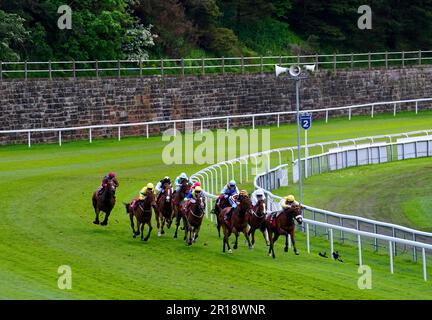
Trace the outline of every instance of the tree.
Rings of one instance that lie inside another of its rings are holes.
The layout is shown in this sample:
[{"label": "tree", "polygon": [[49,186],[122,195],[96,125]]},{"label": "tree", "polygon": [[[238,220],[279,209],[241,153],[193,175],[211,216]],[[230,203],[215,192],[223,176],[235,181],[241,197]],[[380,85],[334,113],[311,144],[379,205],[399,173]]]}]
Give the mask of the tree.
[{"label": "tree", "polygon": [[1,10],[0,11],[0,60],[18,61],[20,60],[19,47],[25,42],[29,35],[29,32],[25,29],[23,24],[25,20],[19,16],[15,14],[8,14]]}]

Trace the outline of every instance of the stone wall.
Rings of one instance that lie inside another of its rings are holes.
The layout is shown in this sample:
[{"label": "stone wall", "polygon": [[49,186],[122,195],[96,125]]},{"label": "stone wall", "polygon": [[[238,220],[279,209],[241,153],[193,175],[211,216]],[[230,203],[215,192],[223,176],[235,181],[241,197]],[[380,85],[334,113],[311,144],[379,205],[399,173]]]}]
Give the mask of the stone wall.
[{"label": "stone wall", "polygon": [[[158,120],[180,119],[295,110],[295,89],[294,82],[285,76],[277,78],[272,74],[228,74],[224,75],[189,76],[181,77],[106,78],[56,79],[6,80],[0,81],[0,130],[67,127],[138,122]],[[326,70],[315,73],[308,79],[301,82],[301,109],[334,107],[373,102],[432,97],[432,67],[419,68],[362,70],[330,72]],[[26,142],[27,134],[0,134],[0,144]],[[57,138],[56,132],[42,134],[32,133],[32,141],[54,142]],[[62,132],[65,140],[88,138],[88,130]],[[93,131],[93,137],[111,137],[117,135],[117,129],[99,129]],[[123,135],[146,135],[145,127],[136,127],[123,130]],[[225,127],[225,120],[204,122],[204,128]],[[276,123],[276,116],[256,118],[256,124]],[[251,126],[251,119],[232,120],[233,126]],[[171,126],[150,126],[150,134],[157,134]],[[368,113],[366,109],[353,111],[353,114]],[[376,112],[389,111],[389,108],[377,107]],[[281,121],[293,120],[293,117],[284,117]],[[430,104],[422,104],[422,108],[431,108]],[[313,117],[324,117],[323,113]],[[346,111],[337,113],[346,115]]]}]

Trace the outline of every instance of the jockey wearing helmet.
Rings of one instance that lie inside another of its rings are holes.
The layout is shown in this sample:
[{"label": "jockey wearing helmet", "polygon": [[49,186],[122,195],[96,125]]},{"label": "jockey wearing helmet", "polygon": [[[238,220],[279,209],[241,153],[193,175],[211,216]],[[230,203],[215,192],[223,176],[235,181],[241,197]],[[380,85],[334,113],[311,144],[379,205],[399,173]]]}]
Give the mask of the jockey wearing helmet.
[{"label": "jockey wearing helmet", "polygon": [[252,205],[255,207],[257,205],[258,201],[262,200],[266,200],[265,194],[263,190],[264,189],[259,188],[252,193],[251,198]]},{"label": "jockey wearing helmet", "polygon": [[235,180],[231,180],[223,189],[220,194],[220,196],[216,199],[215,212],[217,215],[219,212],[219,205],[222,198],[228,199],[228,200],[232,207],[235,202],[230,197],[239,193],[239,189],[237,188]]},{"label": "jockey wearing helmet", "polygon": [[203,199],[205,200],[205,197],[204,192],[201,187],[201,186],[196,185],[195,188],[191,189],[188,194],[185,198],[184,200],[185,202],[185,210],[186,212],[189,208],[191,203],[195,203],[196,202],[197,194],[200,194]]},{"label": "jockey wearing helmet", "polygon": [[190,185],[192,185],[192,184],[186,174],[186,173],[182,172],[175,180],[176,190],[176,192],[179,192],[180,189],[182,185],[183,180],[184,181],[188,181],[186,182]]},{"label": "jockey wearing helmet", "polygon": [[300,206],[302,209],[303,207],[300,203],[296,201],[294,196],[293,195],[289,195],[285,197],[280,201],[280,204],[283,210],[290,208],[294,206]]},{"label": "jockey wearing helmet", "polygon": [[139,195],[137,198],[135,198],[131,204],[131,207],[134,209],[136,205],[139,201],[144,201],[148,190],[154,193],[154,186],[152,183],[148,183],[147,185],[140,190]]},{"label": "jockey wearing helmet", "polygon": [[171,181],[169,177],[170,176],[166,176],[161,180],[159,181],[155,188],[158,194],[157,201],[158,201],[160,197],[164,192],[165,191],[164,186],[166,184],[168,184],[168,187],[171,188]]},{"label": "jockey wearing helmet", "polygon": [[198,181],[194,183],[193,184],[191,188],[194,189],[199,186],[200,187],[201,187],[201,183]]},{"label": "jockey wearing helmet", "polygon": [[246,190],[242,190],[238,193],[234,194],[233,195],[229,197],[230,205],[231,203],[231,208],[229,212],[225,215],[225,220],[227,220],[231,219],[232,213],[233,213],[235,209],[240,203],[238,200],[238,197],[241,196],[248,196],[248,192]]},{"label": "jockey wearing helmet", "polygon": [[114,186],[116,189],[119,185],[119,183],[117,179],[116,178],[116,174],[113,172],[109,172],[103,179],[101,185],[98,189],[99,196],[101,194],[102,194],[106,187],[109,181],[112,181],[114,185]]}]

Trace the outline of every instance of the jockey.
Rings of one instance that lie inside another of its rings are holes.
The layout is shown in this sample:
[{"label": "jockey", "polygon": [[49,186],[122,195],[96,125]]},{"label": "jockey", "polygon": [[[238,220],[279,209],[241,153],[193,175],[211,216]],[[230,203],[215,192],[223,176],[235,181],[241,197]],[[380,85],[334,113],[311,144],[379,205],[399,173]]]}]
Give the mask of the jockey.
[{"label": "jockey", "polygon": [[220,194],[218,198],[216,199],[215,212],[217,215],[219,212],[219,205],[222,198],[228,199],[231,205],[232,205],[233,202],[230,199],[230,197],[239,193],[239,189],[237,188],[235,180],[231,180],[223,189]]},{"label": "jockey", "polygon": [[140,190],[139,195],[139,196],[132,201],[131,206],[134,210],[136,205],[139,201],[141,201],[145,200],[145,198],[148,190],[149,191],[153,191],[154,193],[154,186],[152,183],[148,183],[147,185]]},{"label": "jockey", "polygon": [[198,181],[194,183],[191,188],[194,189],[199,186],[200,187],[201,187],[201,183]]},{"label": "jockey", "polygon": [[175,180],[176,190],[176,192],[179,192],[180,189],[183,181],[185,180],[187,181],[189,185],[193,185],[192,184],[186,174],[186,173],[182,172]]},{"label": "jockey", "polygon": [[296,201],[294,196],[293,195],[289,195],[285,197],[280,201],[280,204],[283,210],[288,209],[286,208],[290,208],[293,206],[301,206],[299,207],[303,208],[303,205]]},{"label": "jockey", "polygon": [[191,203],[195,203],[196,202],[197,194],[200,194],[203,199],[205,196],[203,191],[202,190],[201,186],[196,186],[195,188],[190,190],[188,194],[185,198],[184,200],[185,202],[185,211],[188,211],[189,208]]},{"label": "jockey", "polygon": [[255,207],[257,205],[258,201],[262,200],[266,200],[266,198],[263,189],[259,188],[252,193],[251,198],[252,205]]},{"label": "jockey", "polygon": [[158,194],[157,201],[158,202],[160,197],[164,192],[165,191],[164,186],[166,183],[171,189],[171,181],[169,177],[170,176],[166,176],[161,180],[159,181],[155,188]]},{"label": "jockey", "polygon": [[237,201],[239,196],[248,196],[248,192],[245,190],[241,190],[240,193],[233,194],[233,195],[229,197],[229,201],[231,205],[231,207],[230,211],[226,214],[225,219],[226,220],[230,220],[233,212],[235,209],[240,203]]},{"label": "jockey", "polygon": [[101,194],[102,194],[106,187],[109,181],[112,181],[116,189],[119,185],[119,183],[117,179],[116,178],[116,174],[113,172],[109,172],[103,179],[101,185],[98,189],[99,196]]}]

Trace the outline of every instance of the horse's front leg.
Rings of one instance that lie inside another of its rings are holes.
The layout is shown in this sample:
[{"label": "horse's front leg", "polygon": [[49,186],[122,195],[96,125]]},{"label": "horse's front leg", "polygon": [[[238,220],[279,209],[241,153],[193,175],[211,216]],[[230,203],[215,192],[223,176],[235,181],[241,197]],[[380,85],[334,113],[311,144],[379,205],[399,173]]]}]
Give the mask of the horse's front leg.
[{"label": "horse's front leg", "polygon": [[272,253],[272,257],[275,258],[274,245],[274,244],[277,240],[279,236],[279,233],[276,231],[273,238],[272,237],[271,243],[272,241],[271,247]]},{"label": "horse's front leg", "polygon": [[[230,233],[227,229],[227,231],[224,230],[224,243],[226,243],[228,249],[228,253],[232,254],[232,250],[229,243],[229,236],[231,232]],[[225,250],[225,247],[224,248]]]},{"label": "horse's front leg", "polygon": [[266,229],[263,230],[265,231],[262,231],[265,241],[267,246],[269,246],[270,240],[269,242],[269,237],[268,230]]},{"label": "horse's front leg", "polygon": [[288,233],[286,233],[285,236],[285,244],[284,251],[287,252],[288,252]]},{"label": "horse's front leg", "polygon": [[236,230],[234,234],[235,234],[235,242],[233,248],[236,249],[238,248],[238,242],[239,232]]},{"label": "horse's front leg", "polygon": [[200,228],[200,226],[198,226],[198,227],[194,229],[194,233],[193,242],[196,242],[197,237],[198,239]]},{"label": "horse's front leg", "polygon": [[133,232],[133,238],[137,238],[135,237],[140,234],[139,229],[139,225],[137,221],[138,226],[137,231],[135,231],[133,218],[134,216],[133,214],[129,214],[131,227]]},{"label": "horse's front leg", "polygon": [[174,216],[176,220],[176,228],[174,236],[174,238],[177,238],[178,230],[180,223],[178,208],[177,207],[174,211]]},{"label": "horse's front leg", "polygon": [[294,227],[291,231],[290,229],[290,234],[291,240],[293,247],[294,253],[297,255],[299,255],[299,253],[297,249],[295,244],[294,233]]},{"label": "horse's front leg", "polygon": [[100,223],[99,221],[99,217],[100,211],[96,206],[95,211],[95,219],[93,223],[95,224],[99,224]]},{"label": "horse's front leg", "polygon": [[[152,230],[153,228],[152,229],[151,218],[149,222],[148,221],[149,230],[147,235],[144,239],[144,241],[148,241],[149,238]],[[144,227],[144,222],[143,225]]]},{"label": "horse's front leg", "polygon": [[106,212],[104,220],[101,222],[101,226],[106,226],[108,223],[108,218],[110,215],[111,210],[107,212]]},{"label": "horse's front leg", "polygon": [[141,237],[141,241],[144,241],[144,232],[143,234],[144,228],[144,222],[137,222],[138,228],[139,230],[140,228]]},{"label": "horse's front leg", "polygon": [[249,234],[247,230],[247,226],[246,226],[243,231],[243,232],[248,243],[248,247],[249,249],[253,249],[253,245],[251,243],[249,238]]},{"label": "horse's front leg", "polygon": [[255,233],[255,229],[256,231],[255,227],[252,226],[249,231],[249,235],[251,235],[252,241],[251,239],[252,246],[253,248],[255,241],[255,236],[254,238]]}]

